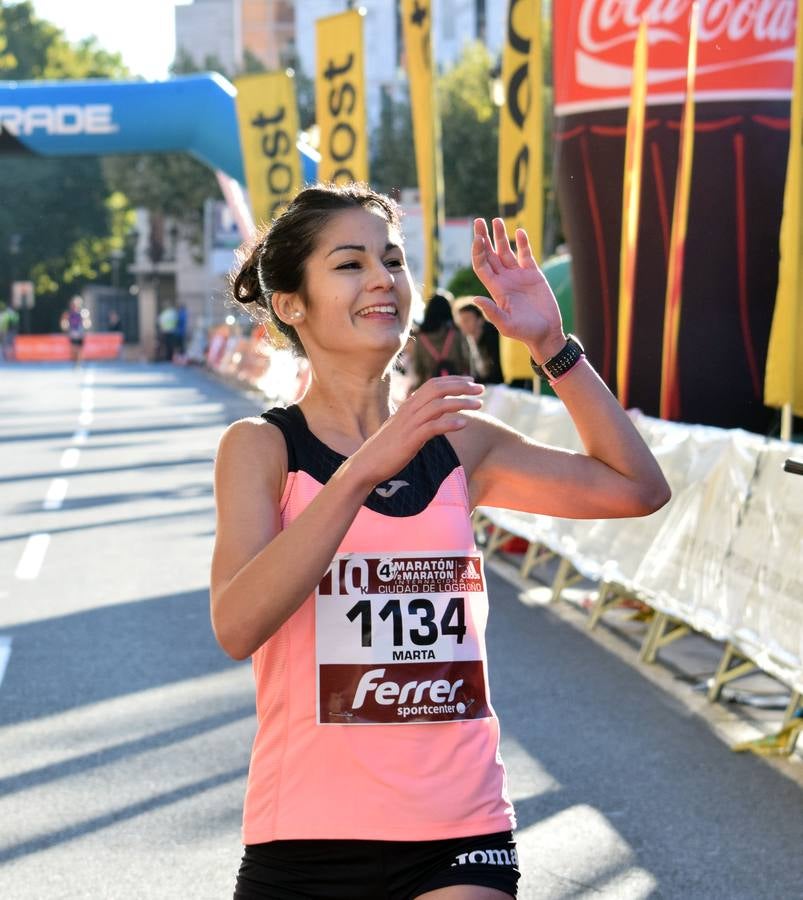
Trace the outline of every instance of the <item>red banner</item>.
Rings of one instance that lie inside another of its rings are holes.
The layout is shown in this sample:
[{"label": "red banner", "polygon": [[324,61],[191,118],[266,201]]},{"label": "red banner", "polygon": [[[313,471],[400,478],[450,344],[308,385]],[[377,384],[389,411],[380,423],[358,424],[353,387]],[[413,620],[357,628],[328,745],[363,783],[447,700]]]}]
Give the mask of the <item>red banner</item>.
[{"label": "red banner", "polygon": [[[596,109],[626,107],[629,101],[634,47],[641,19],[646,19],[649,29],[648,102],[682,102],[686,76],[686,56],[692,0],[561,0],[554,4],[554,76],[556,113],[562,115]],[[788,98],[791,94],[797,0],[701,0],[696,100]]]},{"label": "red banner", "polygon": [[[43,335],[17,335],[14,340],[14,358],[18,361],[67,361],[71,359],[70,339],[64,334],[45,334]],[[89,332],[85,337],[81,355],[83,360],[109,360],[118,358],[122,344],[123,334],[118,332],[98,333]]]}]

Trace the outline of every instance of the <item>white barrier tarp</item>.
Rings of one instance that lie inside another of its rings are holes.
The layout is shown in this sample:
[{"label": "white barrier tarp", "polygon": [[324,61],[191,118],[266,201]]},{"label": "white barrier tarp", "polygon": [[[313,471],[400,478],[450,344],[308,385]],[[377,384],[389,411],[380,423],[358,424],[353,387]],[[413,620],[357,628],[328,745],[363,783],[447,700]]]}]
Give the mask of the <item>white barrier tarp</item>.
[{"label": "white barrier tarp", "polygon": [[[744,431],[668,422],[631,412],[635,424],[657,458],[673,491],[672,501],[653,515],[637,519],[575,520],[486,508],[481,511],[497,526],[562,555],[585,577],[613,582],[642,597],[655,608],[719,640],[729,640],[757,664],[797,690],[803,690],[803,477],[783,472],[783,461],[795,453],[795,445],[763,438]],[[495,386],[486,392],[485,410],[538,442],[578,450],[581,445],[569,415],[558,399]]]},{"label": "white barrier tarp", "polygon": [[652,597],[651,605],[720,640],[729,640],[735,625],[725,614],[727,604],[724,579],[725,568],[754,475],[762,440],[742,432],[729,432],[731,438],[704,479],[692,484],[671,502],[669,511],[636,574],[636,580]]},{"label": "white barrier tarp", "polygon": [[756,475],[725,568],[725,612],[729,622],[733,623],[733,643],[763,669],[789,684],[799,691],[803,691],[803,477],[782,471],[785,459],[794,454],[795,447],[776,441],[762,449],[757,462]]}]

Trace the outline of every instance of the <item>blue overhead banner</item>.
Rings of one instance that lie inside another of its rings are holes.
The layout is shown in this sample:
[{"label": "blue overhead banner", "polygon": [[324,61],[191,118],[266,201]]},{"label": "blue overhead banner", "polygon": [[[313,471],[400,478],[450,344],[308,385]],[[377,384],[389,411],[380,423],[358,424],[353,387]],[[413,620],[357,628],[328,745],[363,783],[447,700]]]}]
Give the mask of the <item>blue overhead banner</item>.
[{"label": "blue overhead banner", "polygon": [[[244,185],[245,180],[236,113],[236,88],[216,72],[177,77],[165,82],[85,81],[51,82],[0,82],[0,154],[32,154],[44,156],[99,155],[147,153],[188,152],[212,168],[223,172]],[[304,181],[315,181],[318,164],[307,149],[299,146]]]}]

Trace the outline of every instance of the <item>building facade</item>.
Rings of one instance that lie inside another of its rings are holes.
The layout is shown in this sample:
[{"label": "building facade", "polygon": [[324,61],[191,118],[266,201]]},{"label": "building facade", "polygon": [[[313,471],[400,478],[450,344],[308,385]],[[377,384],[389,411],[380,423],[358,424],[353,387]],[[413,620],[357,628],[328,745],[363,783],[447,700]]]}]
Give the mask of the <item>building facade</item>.
[{"label": "building facade", "polygon": [[[203,66],[211,59],[217,59],[228,74],[234,75],[245,70],[248,56],[259,61],[268,69],[280,68],[295,60],[305,74],[314,79],[316,66],[315,25],[317,19],[357,7],[365,10],[365,69],[369,125],[373,127],[378,122],[383,91],[395,95],[405,84],[400,0],[241,0],[194,0],[193,4],[176,7],[176,54],[189,56],[197,66]],[[483,41],[493,56],[500,54],[506,28],[507,0],[433,0],[432,9],[435,59],[440,70],[447,69],[457,61],[466,45],[473,41]]]}]

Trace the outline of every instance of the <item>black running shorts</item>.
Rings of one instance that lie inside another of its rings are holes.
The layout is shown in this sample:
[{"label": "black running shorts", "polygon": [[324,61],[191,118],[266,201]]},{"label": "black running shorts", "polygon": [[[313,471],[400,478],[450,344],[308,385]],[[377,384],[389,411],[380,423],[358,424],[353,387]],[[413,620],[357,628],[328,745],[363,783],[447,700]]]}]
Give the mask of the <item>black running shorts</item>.
[{"label": "black running shorts", "polygon": [[233,900],[315,900],[413,900],[426,892],[454,885],[469,885],[493,888],[515,898],[520,875],[514,840],[510,831],[480,836],[430,841],[314,840],[284,840],[246,846],[236,884]]}]

